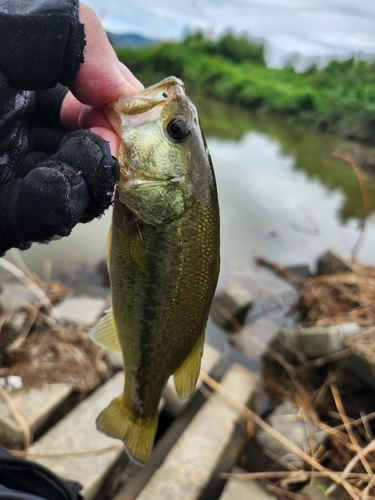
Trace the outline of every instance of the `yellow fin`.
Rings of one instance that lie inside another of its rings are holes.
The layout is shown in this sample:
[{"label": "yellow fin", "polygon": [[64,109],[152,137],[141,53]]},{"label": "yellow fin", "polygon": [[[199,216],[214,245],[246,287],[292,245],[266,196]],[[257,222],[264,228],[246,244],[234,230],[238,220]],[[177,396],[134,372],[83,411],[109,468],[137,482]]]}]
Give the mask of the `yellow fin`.
[{"label": "yellow fin", "polygon": [[181,365],[174,374],[174,382],[178,397],[182,399],[186,398],[193,393],[199,376],[204,343],[204,333],[203,333]]},{"label": "yellow fin", "polygon": [[121,397],[113,400],[109,406],[100,413],[96,421],[98,430],[111,437],[118,438],[123,440],[127,451],[131,458],[142,465],[148,461],[152,452],[154,440],[158,423],[158,417],[157,412],[152,419],[143,419],[135,417],[122,403]]},{"label": "yellow fin", "polygon": [[118,337],[113,315],[113,310],[111,308],[105,311],[105,315],[100,319],[98,323],[91,332],[90,336],[93,341],[105,347],[110,350],[121,352],[121,348]]}]

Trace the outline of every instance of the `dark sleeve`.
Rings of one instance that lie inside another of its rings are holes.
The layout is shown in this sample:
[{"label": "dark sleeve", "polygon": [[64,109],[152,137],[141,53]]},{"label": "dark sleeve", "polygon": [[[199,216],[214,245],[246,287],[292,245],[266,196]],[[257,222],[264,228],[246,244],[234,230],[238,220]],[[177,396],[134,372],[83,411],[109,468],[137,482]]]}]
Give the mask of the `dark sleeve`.
[{"label": "dark sleeve", "polygon": [[84,26],[78,21],[78,0],[0,0],[0,68],[7,76],[11,84],[16,88],[27,90],[39,90],[53,87],[58,83],[69,85],[74,79],[83,60],[83,52],[85,44]]}]

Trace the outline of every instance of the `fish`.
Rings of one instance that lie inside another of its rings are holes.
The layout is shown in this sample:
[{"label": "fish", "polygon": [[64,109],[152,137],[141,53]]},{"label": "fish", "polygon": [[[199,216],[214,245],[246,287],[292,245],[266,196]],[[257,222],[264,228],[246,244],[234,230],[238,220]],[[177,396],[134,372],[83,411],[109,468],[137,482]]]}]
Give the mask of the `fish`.
[{"label": "fish", "polygon": [[111,285],[112,305],[92,331],[91,336],[93,340],[109,349],[122,352],[124,363],[124,391],[100,413],[96,421],[98,430],[112,437],[122,439],[129,456],[141,465],[150,459],[158,423],[158,408],[167,380],[173,375],[177,395],[182,399],[190,396],[194,391],[199,374],[206,325],[219,274],[220,260],[220,228],[218,195],[212,162],[201,128],[196,108],[186,94],[182,81],[175,77],[170,77],[131,96],[123,96],[106,106],[106,115],[121,140],[119,153],[120,175],[115,192],[111,229],[108,236],[107,259]]}]

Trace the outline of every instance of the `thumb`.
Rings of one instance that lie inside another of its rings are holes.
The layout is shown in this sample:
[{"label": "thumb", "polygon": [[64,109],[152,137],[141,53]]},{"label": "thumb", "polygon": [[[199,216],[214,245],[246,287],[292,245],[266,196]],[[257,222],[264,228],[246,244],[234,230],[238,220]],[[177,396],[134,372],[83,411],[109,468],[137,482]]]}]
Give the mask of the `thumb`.
[{"label": "thumb", "polygon": [[86,37],[86,44],[84,54],[85,61],[81,66],[76,78],[70,86],[70,89],[76,98],[83,103],[94,106],[101,105],[116,99],[123,95],[133,95],[142,89],[142,85],[131,72],[120,63],[114,50],[109,41],[100,21],[93,10],[85,4],[80,4],[80,20],[84,25]]}]

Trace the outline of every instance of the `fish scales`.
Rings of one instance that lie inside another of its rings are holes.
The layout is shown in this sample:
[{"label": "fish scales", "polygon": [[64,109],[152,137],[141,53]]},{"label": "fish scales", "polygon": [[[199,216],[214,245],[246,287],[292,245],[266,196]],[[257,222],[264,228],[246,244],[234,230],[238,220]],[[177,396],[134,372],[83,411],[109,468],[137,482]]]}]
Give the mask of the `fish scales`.
[{"label": "fish scales", "polygon": [[182,82],[172,77],[113,107],[116,112],[107,114],[124,142],[119,157],[121,172],[113,209],[112,228],[108,246],[112,297],[112,308],[93,331],[93,338],[107,347],[121,350],[124,358],[124,393],[99,415],[97,422],[98,428],[109,435],[123,439],[130,456],[141,463],[146,462],[150,455],[157,425],[157,410],[163,390],[169,377],[174,374],[176,388],[180,397],[186,397],[193,392],[199,372],[205,329],[211,302],[215,291],[219,269],[219,213],[216,186],[211,161],[199,124],[195,108],[185,95]]},{"label": "fish scales", "polygon": [[[217,237],[208,224],[207,230],[195,230],[196,242],[191,241],[192,235],[191,227],[194,223],[196,210],[202,210],[199,206],[189,209],[189,217],[173,221],[161,229],[148,225],[137,225],[133,214],[116,200],[114,210],[114,222],[112,233],[112,249],[117,247],[116,238],[119,245],[124,245],[122,252],[116,251],[116,257],[120,253],[129,257],[124,264],[122,259],[112,260],[113,249],[111,254],[112,272],[119,273],[118,278],[112,283],[113,305],[117,328],[124,331],[134,328],[140,333],[132,341],[137,345],[129,345],[129,339],[122,337],[121,342],[124,355],[125,379],[132,377],[139,386],[137,390],[139,397],[148,404],[149,408],[143,405],[143,412],[155,411],[155,398],[158,402],[167,379],[166,374],[172,375],[180,365],[202,334],[202,317],[207,316],[207,308],[204,303],[204,296],[211,275],[217,272],[211,255],[203,250],[209,246],[208,239]],[[130,248],[132,239],[140,240],[141,233],[145,262],[139,263],[132,257]],[[134,397],[130,383],[125,391],[126,403],[131,405]],[[200,254],[192,256],[187,245],[188,240],[190,245],[202,249]],[[144,265],[144,271],[148,277],[146,287],[140,273],[139,264]],[[181,248],[181,252],[176,252],[176,241]],[[168,352],[175,352],[174,357],[168,356]],[[138,368],[130,373],[130,369],[135,365]],[[126,239],[121,236],[124,230],[127,235]],[[134,354],[134,350],[139,355],[138,360]],[[172,337],[171,332],[179,332]],[[158,361],[150,362],[151,357]],[[152,388],[149,380],[153,381]]]}]

